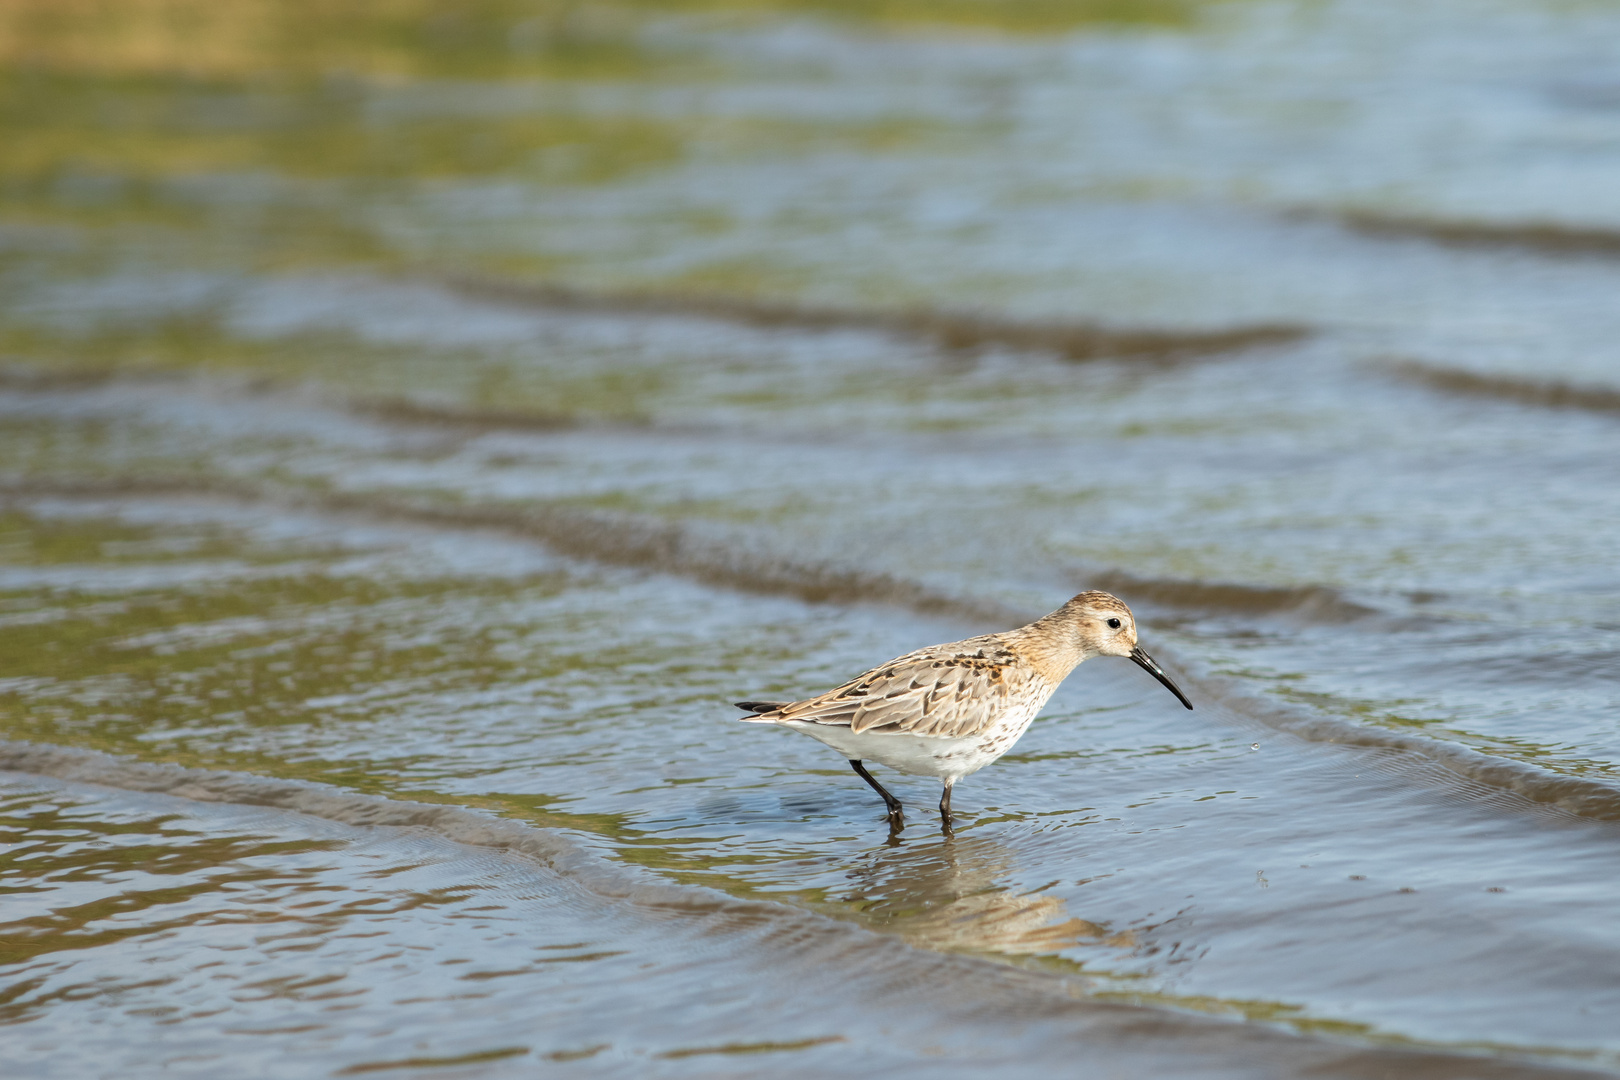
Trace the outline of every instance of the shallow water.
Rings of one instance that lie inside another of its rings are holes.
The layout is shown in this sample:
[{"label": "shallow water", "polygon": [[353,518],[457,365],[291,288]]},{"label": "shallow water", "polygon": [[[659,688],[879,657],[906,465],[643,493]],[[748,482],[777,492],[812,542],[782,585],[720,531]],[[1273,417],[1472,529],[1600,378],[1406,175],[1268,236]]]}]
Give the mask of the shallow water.
[{"label": "shallow water", "polygon": [[[241,4],[238,23],[177,23],[182,0],[98,29],[19,2],[0,21],[0,723],[6,841],[0,1003],[8,1059],[31,1076],[217,1072],[505,1076],[545,1068],[667,1074],[1041,1072],[1079,1060],[1127,1075],[1513,1076],[1620,1068],[1620,938],[1610,884],[1620,870],[1620,586],[1613,545],[1620,518],[1620,195],[1612,11],[1604,5],[1507,3],[1034,5],[1009,24],[988,7],[887,5],[874,23],[829,4],[551,9],[377,5],[300,44],[297,5]],[[937,833],[931,783],[894,778],[912,823],[891,839],[870,791],[819,743],[734,723],[733,699],[806,695],[914,646],[1018,624],[1086,586],[1116,591],[1199,708],[1190,714],[1134,667],[1098,660],[1079,669],[1012,753],[957,788],[955,838]]]}]

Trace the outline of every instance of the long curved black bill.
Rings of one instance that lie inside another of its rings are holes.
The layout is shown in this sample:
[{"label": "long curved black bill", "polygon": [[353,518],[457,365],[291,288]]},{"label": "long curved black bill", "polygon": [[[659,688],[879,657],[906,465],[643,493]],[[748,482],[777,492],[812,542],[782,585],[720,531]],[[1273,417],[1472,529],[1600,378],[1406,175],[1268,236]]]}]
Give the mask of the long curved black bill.
[{"label": "long curved black bill", "polygon": [[1130,655],[1130,659],[1151,674],[1177,697],[1188,710],[1192,710],[1193,706],[1183,693],[1156,662],[1138,646],[1133,649]]}]

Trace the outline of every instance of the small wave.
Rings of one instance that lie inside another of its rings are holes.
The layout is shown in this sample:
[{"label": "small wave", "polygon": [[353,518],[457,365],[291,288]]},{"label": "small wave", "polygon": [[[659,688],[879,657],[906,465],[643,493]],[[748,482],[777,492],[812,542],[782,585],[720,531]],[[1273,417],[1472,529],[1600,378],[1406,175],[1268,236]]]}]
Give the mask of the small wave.
[{"label": "small wave", "polygon": [[1315,622],[1348,622],[1380,614],[1374,609],[1349,601],[1335,588],[1320,585],[1273,587],[1179,579],[1141,578],[1123,571],[1116,570],[1083,575],[1086,583],[1124,596],[1174,608],[1210,610],[1246,614],[1285,614]]},{"label": "small wave", "polygon": [[798,560],[764,550],[751,550],[724,540],[707,537],[682,524],[553,504],[505,507],[455,505],[369,496],[318,496],[313,504],[319,509],[360,512],[439,526],[491,529],[539,541],[556,552],[589,561],[671,573],[708,584],[747,592],[790,596],[813,603],[878,604],[905,608],[921,614],[1016,625],[1035,616],[992,601],[948,594],[897,576],[822,562]]},{"label": "small wave", "polygon": [[474,408],[435,404],[397,397],[371,399],[355,397],[349,400],[347,409],[354,414],[392,423],[475,429],[485,431],[553,431],[573,429],[582,426],[580,418],[569,414]]},{"label": "small wave", "polygon": [[[0,483],[0,497],[147,497],[173,495],[217,496],[255,502],[273,501],[320,511],[355,513],[441,527],[493,530],[540,542],[560,554],[595,562],[665,572],[738,591],[788,596],[814,603],[879,604],[923,614],[1014,626],[1046,614],[986,599],[950,594],[895,575],[824,562],[801,560],[703,535],[682,523],[553,503],[506,506],[484,506],[366,494],[321,494],[188,477],[125,477],[91,481],[42,479]],[[1184,579],[1146,578],[1115,569],[1072,573],[1075,588],[1101,588],[1126,598],[1175,608],[1213,610],[1245,614],[1287,614],[1314,622],[1348,622],[1380,614],[1377,610],[1352,602],[1330,586],[1271,587]]]},{"label": "small wave", "polygon": [[1528,801],[1586,819],[1609,821],[1620,820],[1620,788],[1596,779],[1551,771],[1535,765],[1492,755],[1455,742],[1421,735],[1406,734],[1317,713],[1292,709],[1255,697],[1247,686],[1233,679],[1210,676],[1200,680],[1199,689],[1219,701],[1235,715],[1308,741],[1413,755],[1481,788],[1514,794]]},{"label": "small wave", "polygon": [[303,781],[272,779],[248,774],[205,770],[165,764],[149,764],[101,752],[43,744],[0,740],[0,769],[128,790],[163,794],[195,801],[271,807],[355,826],[425,827],[479,846],[515,847],[547,863],[581,851],[562,836],[488,818],[453,807],[401,801],[352,793]]},{"label": "small wave", "polygon": [[510,851],[532,858],[597,894],[657,907],[777,914],[777,905],[736,899],[703,887],[677,885],[602,857],[564,832],[497,818],[455,805],[414,802],[362,794],[311,782],[142,762],[97,751],[45,744],[0,740],[0,770],[206,802],[265,807],[302,814],[357,827],[420,828],[461,845]]},{"label": "small wave", "polygon": [[89,500],[131,498],[199,497],[251,502],[266,501],[266,493],[250,484],[201,475],[112,476],[93,479],[78,477],[29,476],[17,477],[0,474],[0,499],[22,499],[53,498]]},{"label": "small wave", "polygon": [[441,282],[462,295],[475,299],[534,307],[595,312],[695,316],[756,326],[816,330],[871,330],[924,339],[948,350],[967,350],[996,347],[1053,353],[1074,362],[1121,358],[1166,362],[1300,340],[1310,333],[1307,327],[1289,324],[1260,324],[1205,331],[1109,328],[1090,323],[1041,320],[1014,320],[979,313],[926,310],[886,312],[853,308],[813,307],[715,295],[594,294],[554,285],[528,284],[484,278],[455,277]]},{"label": "small wave", "polygon": [[722,539],[707,537],[684,524],[552,503],[500,506],[458,504],[373,494],[328,494],[202,477],[131,476],[92,480],[44,478],[0,480],[0,498],[126,498],[190,496],[219,498],[437,527],[494,531],[539,543],[560,554],[596,563],[663,572],[738,591],[794,597],[811,603],[878,604],[908,609],[921,614],[1013,626],[1045,613],[1025,611],[992,601],[949,594],[897,576],[823,562],[799,560],[766,550],[753,550]]},{"label": "small wave", "polygon": [[[46,367],[20,363],[0,364],[0,391],[41,394],[98,390],[111,386],[160,382],[183,385],[187,389],[218,394],[237,392],[259,397],[277,392],[296,398],[300,388],[265,376],[233,377],[207,373],[110,367]],[[587,422],[579,416],[563,413],[471,407],[393,396],[371,397],[355,395],[332,402],[304,386],[303,399],[335,404],[353,415],[393,424],[499,431],[543,432],[576,429]],[[614,418],[615,426],[648,426],[647,422]]]},{"label": "small wave", "polygon": [[1597,386],[1582,386],[1554,380],[1540,380],[1488,374],[1412,361],[1396,361],[1383,365],[1386,370],[1397,376],[1443,392],[1475,397],[1483,397],[1549,408],[1572,409],[1605,413],[1620,413],[1620,389]]},{"label": "small wave", "polygon": [[1334,215],[1340,223],[1355,232],[1376,237],[1422,239],[1450,247],[1514,249],[1552,256],[1620,256],[1620,230],[1589,227],[1575,227],[1545,223],[1501,224],[1431,219],[1358,211]]},{"label": "small wave", "polygon": [[37,366],[16,358],[0,363],[0,389],[35,393],[96,388],[117,380],[140,378],[169,377],[167,373],[144,371],[137,372],[110,367],[82,367],[50,368]]}]

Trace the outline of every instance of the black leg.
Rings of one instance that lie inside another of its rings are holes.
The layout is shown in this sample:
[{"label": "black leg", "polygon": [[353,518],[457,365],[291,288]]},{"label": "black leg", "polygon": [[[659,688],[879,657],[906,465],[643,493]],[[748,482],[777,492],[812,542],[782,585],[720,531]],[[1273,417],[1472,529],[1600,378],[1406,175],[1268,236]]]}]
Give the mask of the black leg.
[{"label": "black leg", "polygon": [[939,805],[943,830],[948,836],[954,832],[951,816],[951,800],[952,784],[945,783]]},{"label": "black leg", "polygon": [[853,770],[867,782],[883,799],[887,807],[891,823],[899,821],[903,815],[902,804],[877,781],[864,767],[861,761],[857,759],[849,759]]}]

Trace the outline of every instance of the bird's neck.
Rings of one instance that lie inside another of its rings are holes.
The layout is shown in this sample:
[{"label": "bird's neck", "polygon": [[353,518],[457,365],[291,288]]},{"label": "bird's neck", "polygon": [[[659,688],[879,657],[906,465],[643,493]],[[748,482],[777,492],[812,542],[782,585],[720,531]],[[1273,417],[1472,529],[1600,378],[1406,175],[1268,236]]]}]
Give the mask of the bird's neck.
[{"label": "bird's neck", "polygon": [[1014,639],[1017,649],[1043,678],[1054,686],[1064,680],[1073,669],[1088,656],[1078,644],[1073,635],[1054,613],[1024,627],[1008,632],[1007,637]]}]

